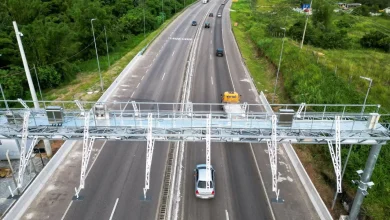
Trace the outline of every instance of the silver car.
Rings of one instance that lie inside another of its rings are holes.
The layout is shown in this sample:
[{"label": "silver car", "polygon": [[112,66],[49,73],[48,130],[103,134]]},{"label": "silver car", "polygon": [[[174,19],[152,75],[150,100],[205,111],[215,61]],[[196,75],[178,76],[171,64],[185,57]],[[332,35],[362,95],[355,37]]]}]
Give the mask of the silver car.
[{"label": "silver car", "polygon": [[[214,198],[215,194],[215,171],[211,165],[210,168],[210,175],[211,179],[206,179],[206,164],[198,164],[194,170],[195,184],[195,195],[197,198],[206,199],[210,199]],[[208,191],[206,188],[206,182],[210,180],[210,188]]]}]

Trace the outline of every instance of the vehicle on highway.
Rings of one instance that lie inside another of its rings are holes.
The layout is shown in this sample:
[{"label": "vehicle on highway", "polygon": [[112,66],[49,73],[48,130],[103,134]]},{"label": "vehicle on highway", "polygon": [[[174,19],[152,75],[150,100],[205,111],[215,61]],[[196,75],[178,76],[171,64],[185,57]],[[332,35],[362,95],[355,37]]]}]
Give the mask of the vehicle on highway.
[{"label": "vehicle on highway", "polygon": [[209,0],[202,0],[202,3],[205,4],[209,2]]},{"label": "vehicle on highway", "polygon": [[225,5],[225,2],[222,2],[222,5]]},{"label": "vehicle on highway", "polygon": [[[195,195],[197,198],[206,199],[210,199],[214,198],[215,194],[215,171],[211,165],[210,166],[209,174],[209,179],[207,179],[206,174],[207,170],[206,168],[206,164],[198,164],[194,170],[195,188]],[[210,187],[208,190],[206,186],[208,180],[210,183]]]},{"label": "vehicle on highway", "polygon": [[206,28],[210,28],[210,22],[205,22],[204,28],[205,27]]},{"label": "vehicle on highway", "polygon": [[192,26],[197,26],[197,22],[196,21],[192,21]]},{"label": "vehicle on highway", "polygon": [[222,13],[218,13],[217,16],[218,17],[222,17]]},{"label": "vehicle on highway", "polygon": [[211,13],[210,12],[209,17],[213,17],[213,13]]},{"label": "vehicle on highway", "polygon": [[244,105],[240,104],[240,101],[241,95],[234,91],[227,91],[222,94],[221,93],[221,98],[222,108],[229,116],[230,117],[245,117],[245,113],[246,109],[245,109]]},{"label": "vehicle on highway", "polygon": [[217,48],[216,52],[216,56],[221,56],[222,58],[224,54],[224,50],[221,48]]}]

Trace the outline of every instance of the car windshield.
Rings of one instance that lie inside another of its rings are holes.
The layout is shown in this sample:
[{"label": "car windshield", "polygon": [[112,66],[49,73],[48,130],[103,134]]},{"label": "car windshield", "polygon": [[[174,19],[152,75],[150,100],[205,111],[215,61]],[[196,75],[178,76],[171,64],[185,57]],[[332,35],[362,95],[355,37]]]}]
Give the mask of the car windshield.
[{"label": "car windshield", "polygon": [[[206,181],[199,181],[198,184],[198,188],[206,188]],[[213,188],[213,183],[214,182],[210,181],[210,188]]]}]

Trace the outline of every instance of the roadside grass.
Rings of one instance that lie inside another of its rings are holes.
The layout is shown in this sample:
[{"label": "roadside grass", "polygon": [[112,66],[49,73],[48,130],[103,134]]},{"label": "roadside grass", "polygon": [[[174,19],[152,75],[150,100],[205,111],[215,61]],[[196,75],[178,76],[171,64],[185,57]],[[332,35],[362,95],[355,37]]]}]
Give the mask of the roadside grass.
[{"label": "roadside grass", "polygon": [[[389,80],[390,76],[389,53],[361,48],[359,44],[360,37],[371,30],[380,30],[381,24],[390,27],[389,19],[380,17],[371,18],[359,17],[352,27],[348,29],[348,34],[354,42],[354,47],[349,50],[326,50],[308,45],[304,45],[303,51],[299,49],[300,39],[286,39],[279,79],[276,102],[309,103],[335,103],[362,104],[368,87],[368,82],[359,78],[365,76],[373,79],[373,85],[367,100],[368,104],[381,104],[382,108],[390,109],[390,87]],[[269,99],[273,90],[273,85],[280,54],[282,38],[280,33],[267,34],[265,29],[270,22],[285,24],[288,28],[298,19],[302,19],[301,15],[284,6],[288,4],[286,0],[259,0],[254,10],[250,9],[251,1],[239,1],[233,3],[231,15],[233,24],[237,21],[238,27],[233,26],[233,30],[246,63],[258,89],[265,91]],[[333,168],[327,146],[294,145],[295,150],[324,201],[329,209],[334,195],[336,182]],[[390,167],[387,162],[390,158],[390,149],[387,145],[382,147],[372,178],[376,186],[369,190],[370,196],[366,197],[361,210],[362,214],[378,219],[386,219],[390,214]],[[350,206],[357,187],[351,184],[351,180],[359,179],[355,171],[364,168],[370,147],[358,145],[353,147],[352,153],[348,164],[343,182],[343,192],[331,214],[336,218],[346,213],[340,201],[346,201]],[[334,15],[334,21],[346,18],[355,20],[357,16],[345,15]],[[342,147],[342,159],[346,157],[348,148]],[[280,3],[283,7],[277,8],[275,5]],[[275,6],[275,7],[262,7],[260,6]],[[320,56],[319,52],[325,54]]]}]

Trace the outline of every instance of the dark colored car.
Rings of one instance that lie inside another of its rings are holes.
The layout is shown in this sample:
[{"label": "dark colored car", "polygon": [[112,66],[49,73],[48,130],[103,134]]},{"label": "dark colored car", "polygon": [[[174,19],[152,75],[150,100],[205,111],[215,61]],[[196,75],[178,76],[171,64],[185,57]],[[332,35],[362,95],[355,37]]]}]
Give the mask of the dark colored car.
[{"label": "dark colored car", "polygon": [[221,58],[224,54],[224,50],[222,48],[218,48],[216,51],[216,56],[221,56]]},{"label": "dark colored car", "polygon": [[209,22],[205,22],[204,27],[206,28],[210,28],[210,23]]},{"label": "dark colored car", "polygon": [[197,26],[197,22],[196,21],[192,21],[192,26]]},{"label": "dark colored car", "polygon": [[211,13],[210,12],[209,17],[213,17],[213,13]]}]

